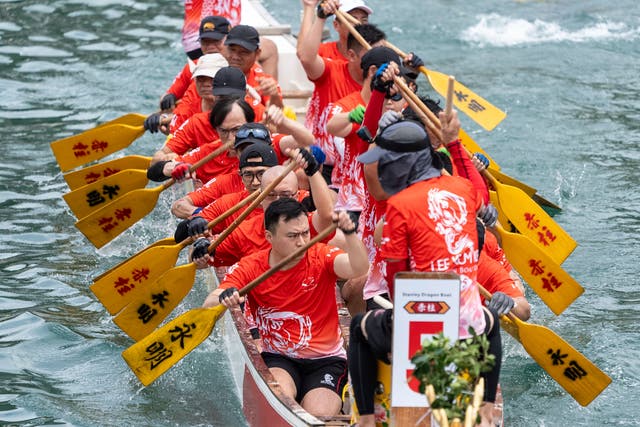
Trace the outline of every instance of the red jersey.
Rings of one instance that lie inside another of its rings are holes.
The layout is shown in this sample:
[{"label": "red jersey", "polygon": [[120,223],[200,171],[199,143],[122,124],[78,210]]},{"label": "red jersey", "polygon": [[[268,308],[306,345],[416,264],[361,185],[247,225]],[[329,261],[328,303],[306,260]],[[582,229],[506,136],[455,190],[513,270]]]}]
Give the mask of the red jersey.
[{"label": "red jersey", "polygon": [[[322,244],[316,244],[307,251],[303,259],[290,269],[278,271],[248,293],[248,302],[257,324],[262,341],[264,351],[294,358],[311,359],[335,356],[346,358],[340,327],[335,296],[335,285],[337,278],[333,267],[336,256],[344,252],[337,248]],[[257,253],[242,258],[238,264],[234,265],[220,285],[220,290],[234,287],[241,289],[248,283],[269,269],[269,254],[272,249],[268,248]]]},{"label": "red jersey", "polygon": [[[255,63],[251,68],[248,73],[245,74],[247,85],[252,87],[258,91],[260,85],[259,80],[263,78],[274,78],[268,74],[263,71],[259,64]],[[270,95],[261,95],[261,103],[265,106],[269,104],[270,100]],[[278,93],[282,96],[281,87],[278,84]]]},{"label": "red jersey", "polygon": [[475,189],[467,179],[450,176],[442,176],[413,184],[388,199],[380,254],[386,259],[411,260],[415,266],[414,271],[431,271],[454,272],[461,276],[459,338],[469,338],[468,328],[472,326],[477,333],[484,332],[485,322],[476,281],[478,257],[477,247],[476,212],[481,205],[481,201]]},{"label": "red jersey", "polygon": [[193,60],[189,60],[183,68],[176,76],[167,92],[174,94],[176,98],[180,99],[184,96],[192,81],[192,74],[195,67],[197,65],[198,59]]},{"label": "red jersey", "polygon": [[324,58],[339,61],[347,61],[347,58],[343,56],[343,55],[339,50],[337,46],[337,41],[332,41],[326,42],[320,44],[318,51],[318,55]]},{"label": "red jersey", "polygon": [[[250,194],[246,189],[241,191],[224,195],[205,207],[198,215],[203,217],[209,222],[223,214],[228,210],[244,199]],[[221,233],[225,229],[233,223],[233,221],[241,215],[247,207],[247,205],[222,221],[214,227],[209,230],[215,234]],[[260,215],[263,219],[264,212],[261,206],[258,206],[252,210],[247,217],[247,219]]]},{"label": "red jersey", "polygon": [[[344,138],[344,151],[341,159],[336,162],[335,169],[337,180],[340,184],[340,186],[336,203],[336,208],[351,211],[362,211],[364,207],[367,192],[365,188],[365,183],[362,163],[357,160],[357,156],[367,151],[369,144],[360,138],[356,133],[360,126],[356,123],[352,123],[350,134]],[[347,96],[342,98],[335,103],[329,115],[329,121],[334,115],[350,111],[357,106],[366,104],[359,91],[351,93]]]},{"label": "red jersey", "polygon": [[223,16],[228,19],[232,26],[240,25],[241,15],[241,0],[228,0],[222,1],[200,0],[185,0],[184,5],[184,21],[182,31],[182,42],[185,52],[189,52],[200,48],[199,37],[199,27],[201,22],[204,17],[212,15]]},{"label": "red jersey", "polygon": [[187,195],[191,200],[194,206],[200,207],[204,207],[226,194],[237,193],[246,190],[241,177],[236,171],[231,173],[215,177],[200,188],[191,192]]},{"label": "red jersey", "polygon": [[[197,92],[194,85],[191,85],[179,104],[174,108],[169,130],[171,134],[175,134],[178,129],[190,118],[195,115],[202,112],[202,101]],[[193,94],[191,94],[192,90],[193,87]]]},{"label": "red jersey", "polygon": [[203,112],[193,116],[189,119],[175,132],[174,137],[169,140],[165,145],[175,153],[181,155],[202,145],[216,141],[219,141],[219,137],[216,131],[211,125],[209,120],[210,112]]},{"label": "red jersey", "polygon": [[386,261],[381,255],[379,248],[374,244],[374,234],[375,228],[380,219],[383,218],[387,204],[386,200],[377,201],[367,192],[364,208],[360,216],[359,223],[359,233],[361,233],[362,240],[367,250],[370,264],[370,269],[363,290],[363,296],[365,300],[381,294],[390,292],[385,275],[386,271]]},{"label": "red jersey", "polygon": [[[204,183],[218,176],[232,173],[238,170],[239,166],[239,161],[237,157],[231,157],[227,151],[210,160],[196,170],[196,174],[197,178]],[[205,144],[177,158],[176,161],[188,162],[192,165],[220,147],[222,144],[220,140]]]},{"label": "red jersey", "polygon": [[332,103],[337,101],[353,92],[361,90],[361,84],[355,81],[351,76],[348,70],[348,63],[344,61],[339,61],[324,59],[325,69],[321,76],[313,82],[315,86],[308,107],[305,121],[305,125],[314,135],[316,142],[324,152],[327,157],[326,163],[332,165],[338,161],[340,157],[335,147],[334,141],[334,137],[326,131],[326,126]]},{"label": "red jersey", "polygon": [[514,282],[509,273],[499,262],[492,258],[482,250],[479,257],[477,281],[491,293],[502,292],[513,298],[523,297],[524,295],[520,288]]},{"label": "red jersey", "polygon": [[491,258],[499,262],[506,271],[509,272],[513,269],[507,258],[502,248],[500,247],[496,238],[490,231],[486,230],[485,234],[483,247],[481,253],[485,253]]}]

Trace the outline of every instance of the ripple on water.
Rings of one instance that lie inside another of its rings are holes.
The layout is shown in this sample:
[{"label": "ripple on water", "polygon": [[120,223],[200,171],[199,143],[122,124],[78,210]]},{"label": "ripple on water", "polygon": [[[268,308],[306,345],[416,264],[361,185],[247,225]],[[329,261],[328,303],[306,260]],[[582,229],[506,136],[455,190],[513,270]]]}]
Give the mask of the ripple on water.
[{"label": "ripple on water", "polygon": [[0,53],[19,54],[20,56],[31,57],[69,57],[74,55],[70,52],[62,49],[53,48],[45,46],[0,46]]},{"label": "ripple on water", "polygon": [[63,33],[64,37],[76,40],[86,41],[90,41],[95,40],[99,38],[96,34],[85,31],[77,30],[72,30],[74,31],[70,31]]}]

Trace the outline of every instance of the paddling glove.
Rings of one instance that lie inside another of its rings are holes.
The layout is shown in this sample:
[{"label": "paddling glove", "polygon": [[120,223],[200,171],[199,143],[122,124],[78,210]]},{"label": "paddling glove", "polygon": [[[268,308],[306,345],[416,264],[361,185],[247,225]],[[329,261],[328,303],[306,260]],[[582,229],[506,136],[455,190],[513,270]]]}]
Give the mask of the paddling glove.
[{"label": "paddling glove", "polygon": [[490,162],[488,158],[483,154],[478,152],[479,153],[475,153],[473,156],[483,164],[485,168],[488,168],[490,164]]},{"label": "paddling glove", "polygon": [[178,162],[172,171],[171,175],[173,179],[179,182],[187,178],[189,174],[189,170],[191,166],[189,163],[182,162]]},{"label": "paddling glove", "polygon": [[319,2],[316,9],[316,14],[318,18],[322,19],[326,19],[334,14],[331,13],[327,14],[322,7],[322,2]]},{"label": "paddling glove", "polygon": [[193,245],[193,251],[191,255],[192,259],[196,259],[201,258],[208,254],[213,256],[214,250],[210,254],[208,250],[211,243],[208,239],[204,238],[198,238]]},{"label": "paddling glove", "polygon": [[514,300],[509,296],[502,292],[495,292],[492,297],[491,301],[488,301],[487,308],[494,310],[500,315],[509,313],[515,304]]},{"label": "paddling glove", "polygon": [[422,66],[424,66],[424,61],[418,56],[414,52],[410,52],[411,57],[409,60],[405,60],[404,63],[405,66],[416,69]]},{"label": "paddling glove", "polygon": [[481,219],[485,226],[491,228],[495,226],[498,218],[498,213],[496,208],[490,203],[479,210],[477,215]]},{"label": "paddling glove", "polygon": [[223,300],[226,298],[230,297],[236,292],[238,292],[238,289],[235,287],[230,287],[232,288],[225,289],[219,296],[219,301],[222,305]]},{"label": "paddling glove", "polygon": [[381,78],[384,72],[388,66],[388,63],[383,63],[378,69],[373,79],[371,84],[373,89],[382,92],[387,93],[389,87],[393,84],[393,80],[385,81]]},{"label": "paddling glove", "polygon": [[349,122],[354,123],[361,124],[364,118],[365,112],[365,107],[362,105],[358,105],[353,109],[349,112],[348,116]]},{"label": "paddling glove", "polygon": [[308,163],[304,170],[305,174],[310,177],[316,173],[320,169],[320,164],[316,160],[313,154],[309,151],[305,149],[301,149],[300,152],[303,159]]},{"label": "paddling glove", "polygon": [[144,129],[149,131],[151,133],[158,133],[161,122],[161,114],[159,113],[153,113],[146,118],[143,125],[144,125]]},{"label": "paddling glove", "polygon": [[187,221],[187,230],[188,236],[193,237],[204,233],[208,228],[208,222],[204,218],[199,216],[196,216]]},{"label": "paddling glove", "polygon": [[171,93],[166,93],[162,98],[160,102],[160,109],[163,110],[170,110],[175,107],[177,99],[175,95]]},{"label": "paddling glove", "polygon": [[397,112],[393,110],[387,110],[381,117],[378,123],[379,130],[380,129],[382,129],[400,120],[402,116],[401,113]]}]

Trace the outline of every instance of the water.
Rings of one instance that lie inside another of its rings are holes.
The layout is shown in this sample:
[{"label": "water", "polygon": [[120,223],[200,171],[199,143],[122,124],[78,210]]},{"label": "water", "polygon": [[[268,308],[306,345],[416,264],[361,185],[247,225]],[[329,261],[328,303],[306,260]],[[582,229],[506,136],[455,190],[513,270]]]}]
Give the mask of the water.
[{"label": "water", "polygon": [[[89,291],[91,278],[155,240],[165,237],[173,222],[166,213],[173,194],[163,194],[154,212],[109,245],[97,252],[73,226],[74,220],[60,196],[68,190],[48,146],[51,141],[87,129],[128,112],[149,113],[184,61],[178,33],[182,20],[181,2],[167,0],[31,1],[0,1],[0,124],[2,131],[0,180],[0,425],[243,425],[240,404],[230,384],[229,364],[219,332],[151,387],[142,388],[119,355],[130,343]],[[614,382],[588,408],[582,408],[542,371],[514,341],[505,337],[505,360],[502,378],[507,426],[640,425],[640,406],[637,402],[640,378],[639,299],[637,295],[638,230],[640,223],[639,169],[640,163],[640,22],[635,1],[623,0],[613,6],[601,0],[575,2],[483,1],[389,2],[370,0],[375,12],[372,18],[402,50],[419,52],[429,68],[455,75],[461,82],[507,112],[509,117],[489,134],[464,117],[463,127],[499,162],[504,171],[537,188],[540,193],[564,209],[555,219],[581,244],[563,265],[584,287],[586,292],[559,317],[554,316],[533,293],[527,294],[533,305],[533,321],[550,327],[611,376]],[[299,6],[292,0],[270,0],[265,4],[283,22],[298,23]],[[144,135],[123,153],[149,155],[163,142],[159,136]],[[179,312],[200,304],[206,292],[200,277]],[[422,79],[423,91],[431,93]]]}]

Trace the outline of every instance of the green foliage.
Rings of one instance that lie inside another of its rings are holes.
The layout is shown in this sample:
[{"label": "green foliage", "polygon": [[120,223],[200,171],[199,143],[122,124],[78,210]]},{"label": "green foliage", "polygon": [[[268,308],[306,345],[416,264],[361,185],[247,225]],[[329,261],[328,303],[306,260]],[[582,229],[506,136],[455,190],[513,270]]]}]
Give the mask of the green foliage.
[{"label": "green foliage", "polygon": [[412,357],[412,362],[416,367],[413,374],[420,382],[420,392],[424,394],[426,385],[430,384],[435,388],[436,398],[431,406],[435,409],[440,408],[445,410],[449,419],[457,418],[464,419],[466,407],[472,402],[474,387],[481,373],[491,370],[495,362],[494,356],[488,353],[489,343],[485,335],[477,335],[470,327],[471,338],[452,342],[441,333],[424,342],[422,348]]}]

